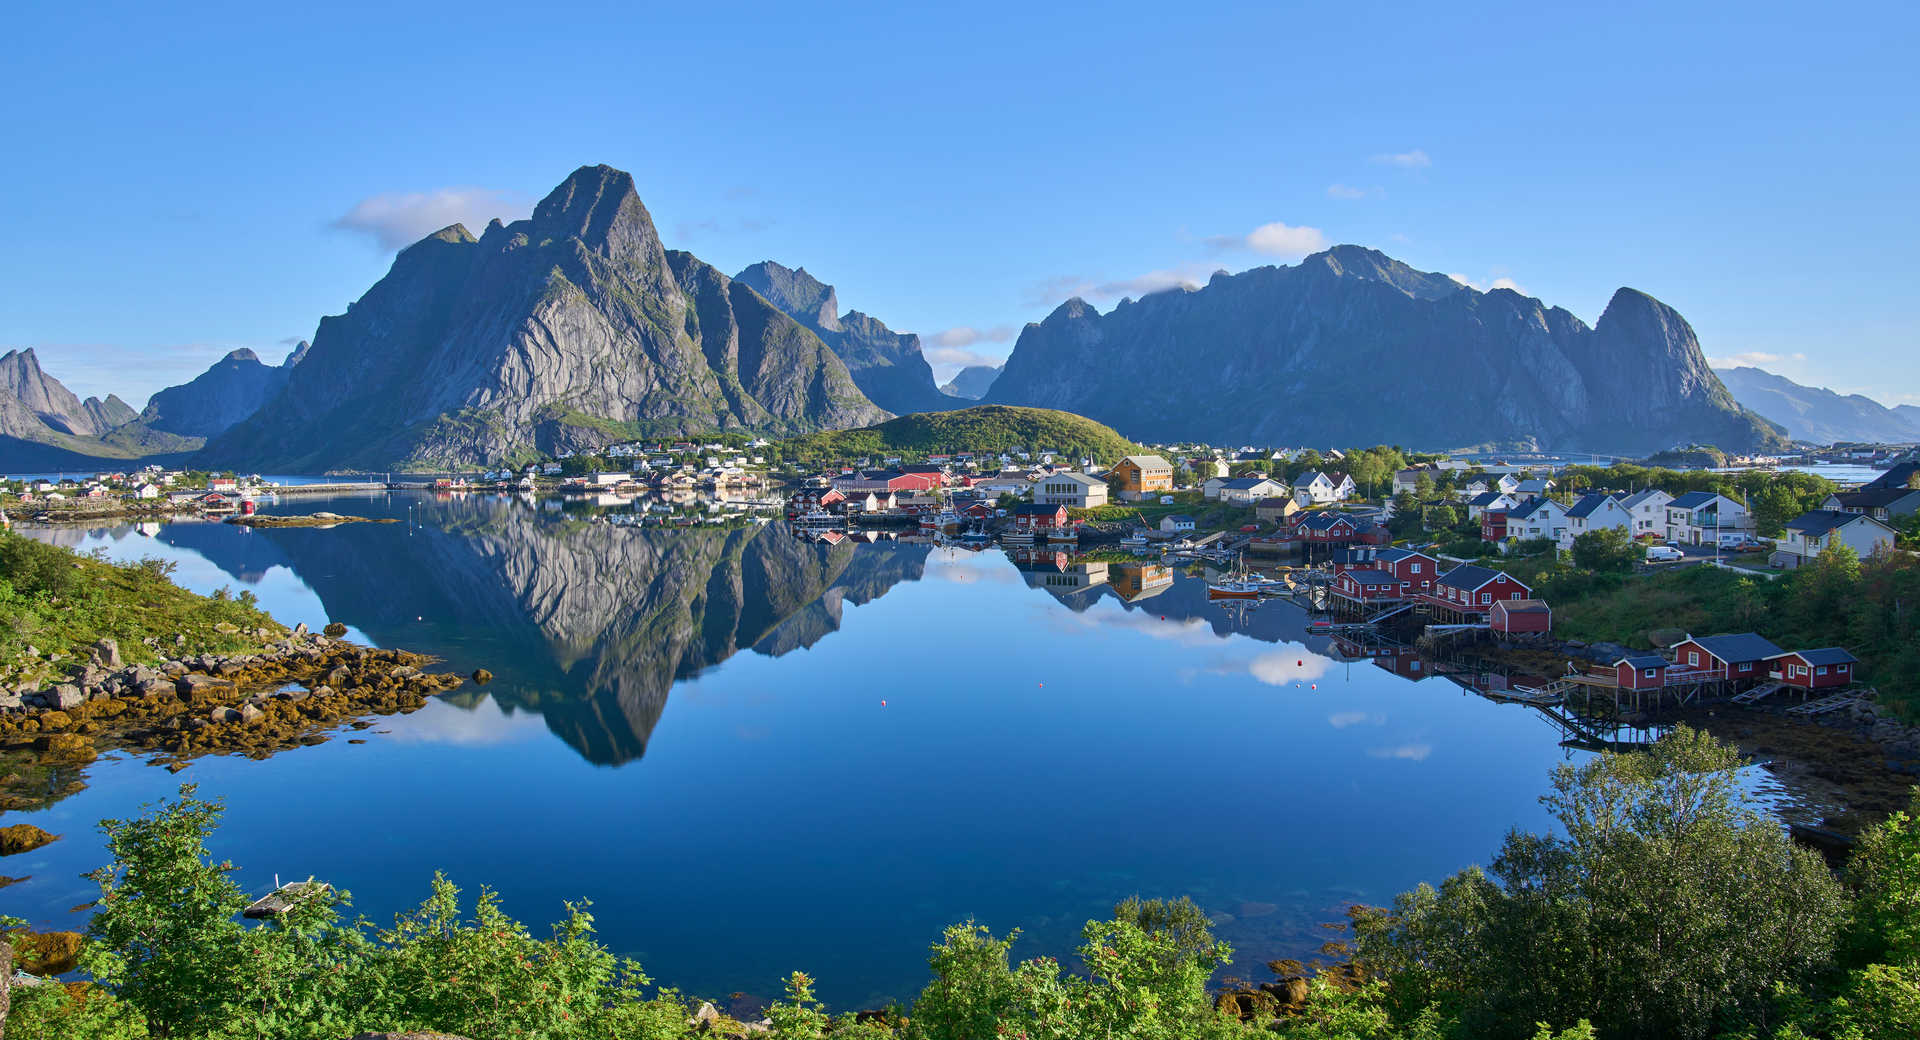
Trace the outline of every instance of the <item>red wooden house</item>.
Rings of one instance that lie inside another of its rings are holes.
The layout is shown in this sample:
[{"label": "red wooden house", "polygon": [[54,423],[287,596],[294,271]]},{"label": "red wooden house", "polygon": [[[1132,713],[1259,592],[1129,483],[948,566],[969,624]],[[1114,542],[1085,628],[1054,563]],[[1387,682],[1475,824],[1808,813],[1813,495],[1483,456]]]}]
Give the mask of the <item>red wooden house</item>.
[{"label": "red wooden house", "polygon": [[1402,583],[1394,575],[1382,570],[1363,569],[1346,571],[1334,579],[1331,588],[1336,595],[1351,602],[1370,603],[1394,602],[1403,598]]},{"label": "red wooden house", "polygon": [[1844,648],[1830,647],[1818,649],[1783,653],[1767,659],[1770,678],[1780,681],[1797,688],[1812,690],[1840,688],[1852,685],[1858,660]]},{"label": "red wooden house", "polygon": [[[1403,583],[1405,589],[1410,592],[1430,593],[1441,571],[1438,559],[1415,550],[1393,547],[1374,549],[1375,566],[1392,574]],[[1351,551],[1363,551],[1357,548]]]},{"label": "red wooden house", "polygon": [[1710,677],[1723,680],[1758,680],[1768,673],[1768,660],[1783,655],[1784,651],[1757,634],[1746,633],[1687,638],[1673,647],[1675,665],[1689,672],[1707,672]]},{"label": "red wooden house", "polygon": [[1620,688],[1630,690],[1659,690],[1665,685],[1667,673],[1672,663],[1659,654],[1644,654],[1622,658],[1614,663],[1615,680]]},{"label": "red wooden house", "polygon": [[1329,560],[1332,571],[1336,576],[1354,570],[1378,569],[1375,559],[1378,550],[1369,546],[1349,546],[1334,549]]},{"label": "red wooden house", "polygon": [[1436,580],[1432,596],[1457,609],[1486,612],[1496,600],[1524,600],[1532,598],[1531,588],[1518,578],[1503,572],[1470,564],[1463,564],[1453,568]]},{"label": "red wooden house", "polygon": [[1514,634],[1545,634],[1551,631],[1551,610],[1544,601],[1532,599],[1507,600],[1495,600],[1489,611],[1489,628],[1495,632]]},{"label": "red wooden house", "polygon": [[1497,511],[1489,510],[1482,513],[1481,520],[1481,534],[1484,541],[1495,543],[1506,541],[1508,530],[1508,514],[1505,510]]},{"label": "red wooden house", "polygon": [[1018,532],[1039,533],[1059,531],[1072,527],[1066,505],[1045,505],[1025,503],[1015,507],[1012,513],[1013,528]]}]

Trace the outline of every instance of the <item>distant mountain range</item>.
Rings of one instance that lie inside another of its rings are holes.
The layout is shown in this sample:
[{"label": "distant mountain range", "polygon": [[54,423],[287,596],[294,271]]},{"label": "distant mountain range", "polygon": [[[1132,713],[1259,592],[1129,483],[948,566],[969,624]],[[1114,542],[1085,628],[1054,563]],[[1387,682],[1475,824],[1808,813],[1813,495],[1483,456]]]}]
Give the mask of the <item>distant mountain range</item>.
[{"label": "distant mountain range", "polygon": [[1049,408],[1089,416],[1136,440],[1328,445],[1390,442],[1421,449],[1529,447],[1634,454],[1699,443],[1734,451],[1781,447],[1787,434],[1811,440],[1920,440],[1920,408],[1889,409],[1748,369],[1710,370],[1690,326],[1675,310],[1637,290],[1619,289],[1595,325],[1509,289],[1482,292],[1358,246],[1338,246],[1293,265],[1216,274],[1206,286],[1123,300],[1105,315],[1077,297],[1024,329],[1003,367],[971,366],[937,387],[917,336],[840,305],[834,288],[802,269],[764,260],[729,278],[690,254],[666,249],[628,174],[600,165],[576,170],[522,221],[490,224],[479,238],[455,224],[399,252],[386,275],[278,367],[245,350],[230,353],[193,381],[156,393],[139,414],[116,397],[80,399],[41,370],[31,350],[0,355],[0,469],[73,467],[200,448],[195,463],[270,472],[497,465],[627,440],[733,430],[787,435],[870,426],[897,414],[949,411],[981,402]]},{"label": "distant mountain range", "polygon": [[1842,395],[1825,388],[1804,386],[1786,378],[1751,366],[1715,370],[1723,383],[1741,404],[1784,426],[1792,439],[1820,444],[1840,442],[1894,443],[1920,441],[1920,407],[1906,405],[1890,408],[1859,394]]},{"label": "distant mountain range", "polygon": [[1203,288],[1160,292],[1121,303],[1105,316],[1077,297],[1025,329],[985,401],[1056,408],[1091,417],[1142,440],[1331,445],[1389,442],[1417,448],[1536,447],[1638,454],[1696,442],[1740,451],[1783,444],[1779,429],[1737,403],[1708,366],[1690,327],[1676,311],[1642,292],[1621,288],[1591,329],[1570,313],[1508,289],[1479,292],[1440,274],[1421,272],[1369,248],[1339,246],[1292,265],[1218,274]]},{"label": "distant mountain range", "polygon": [[895,333],[879,320],[855,310],[839,314],[835,287],[820,282],[803,268],[790,269],[770,260],[749,266],[734,277],[820,337],[844,363],[858,388],[878,406],[897,414],[958,408],[965,404],[942,392],[936,385],[916,334]]},{"label": "distant mountain range", "polygon": [[944,393],[957,397],[973,400],[977,400],[985,396],[1002,371],[1004,366],[971,365],[962,369],[946,384],[941,388]]},{"label": "distant mountain range", "polygon": [[310,345],[302,340],[279,367],[265,365],[254,351],[246,348],[232,351],[199,376],[185,384],[165,389],[151,396],[139,419],[154,430],[190,437],[208,438],[222,432],[251,416],[285,387],[292,370],[304,357]]},{"label": "distant mountain range", "polygon": [[279,395],[255,415],[211,440],[199,458],[205,464],[279,470],[496,464],[635,438],[732,429],[781,434],[862,425],[886,418],[820,337],[742,282],[736,282],[688,253],[665,250],[629,175],[608,166],[581,167],[538,204],[531,217],[506,226],[495,220],[478,239],[460,224],[441,230],[400,252],[388,273],[344,314],[323,318],[310,350]]}]

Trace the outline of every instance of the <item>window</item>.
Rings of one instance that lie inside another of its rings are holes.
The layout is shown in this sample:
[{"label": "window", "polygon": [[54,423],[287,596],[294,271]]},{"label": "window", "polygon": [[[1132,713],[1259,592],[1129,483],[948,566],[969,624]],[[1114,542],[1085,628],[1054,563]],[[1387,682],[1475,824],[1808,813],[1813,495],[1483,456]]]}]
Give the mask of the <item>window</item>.
[{"label": "window", "polygon": [[1836,672],[1840,674],[1848,673],[1850,666],[1844,663],[1836,666]]},{"label": "window", "polygon": [[1827,675],[1829,670],[1827,666],[1819,666],[1816,670],[1816,674],[1823,676]]},{"label": "window", "polygon": [[1491,594],[1486,593],[1482,593],[1481,598],[1481,604],[1489,604],[1492,599]]},{"label": "window", "polygon": [[1643,671],[1644,678],[1656,678],[1656,668],[1648,668]]},{"label": "window", "polygon": [[1421,564],[1414,562],[1411,567],[1411,573],[1417,574],[1421,572]]},{"label": "window", "polygon": [[1689,666],[1699,666],[1699,654],[1694,651],[1688,651]]}]

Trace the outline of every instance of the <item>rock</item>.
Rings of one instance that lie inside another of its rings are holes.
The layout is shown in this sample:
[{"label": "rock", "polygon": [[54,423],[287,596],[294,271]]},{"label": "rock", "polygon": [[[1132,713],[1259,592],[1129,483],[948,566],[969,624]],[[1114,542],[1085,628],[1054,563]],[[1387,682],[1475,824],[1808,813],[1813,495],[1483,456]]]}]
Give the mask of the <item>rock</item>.
[{"label": "rock", "polygon": [[313,695],[304,689],[295,687],[276,691],[270,695],[270,698],[296,703],[306,700]]},{"label": "rock", "polygon": [[72,718],[67,712],[58,710],[49,710],[40,714],[38,720],[41,730],[59,730],[64,729],[72,725]]},{"label": "rock", "polygon": [[710,1002],[703,1002],[689,1020],[689,1025],[698,1028],[710,1029],[719,1021],[721,1017],[715,1006]]},{"label": "rock", "polygon": [[163,676],[176,679],[187,674],[190,670],[186,665],[178,661],[169,660],[162,663],[159,669]]},{"label": "rock", "polygon": [[87,736],[70,733],[57,733],[40,738],[35,745],[50,756],[72,760],[90,761],[97,756],[91,741]]},{"label": "rock", "polygon": [[333,622],[326,625],[322,630],[322,634],[327,637],[336,639],[345,636],[347,631],[347,626],[339,622]]},{"label": "rock", "polygon": [[17,824],[0,828],[0,856],[14,855],[34,850],[55,840],[59,837],[30,824]]},{"label": "rock", "polygon": [[474,683],[480,685],[484,685],[490,682],[494,675],[488,670],[484,668],[477,668],[471,674],[471,678]]},{"label": "rock", "polygon": [[208,711],[208,720],[214,723],[226,723],[242,721],[242,714],[240,710],[230,706],[217,706]]},{"label": "rock", "polygon": [[293,637],[298,638],[304,638],[309,634],[309,630],[305,622],[297,623],[292,632]]},{"label": "rock", "polygon": [[234,685],[232,680],[195,673],[190,673],[179,678],[176,683],[176,689],[180,696],[189,698],[198,693],[217,690],[231,690]]},{"label": "rock", "polygon": [[98,640],[93,646],[94,659],[104,667],[117,669],[124,666],[119,645],[116,639],[108,637]]},{"label": "rock", "polygon": [[24,929],[5,934],[14,949],[15,966],[34,975],[48,976],[64,974],[76,970],[84,936],[76,932],[64,931],[36,933]]},{"label": "rock", "polygon": [[23,707],[23,700],[20,694],[14,691],[9,690],[0,693],[0,711],[13,711]]},{"label": "rock", "polygon": [[250,702],[242,705],[237,709],[237,714],[240,721],[245,724],[255,724],[265,718],[265,713],[257,706]]},{"label": "rock", "polygon": [[344,665],[339,665],[328,672],[324,680],[327,685],[339,687],[348,685],[352,677],[350,670]]},{"label": "rock", "polygon": [[157,677],[140,683],[134,688],[139,696],[145,699],[174,695],[176,691],[176,683],[167,679]]},{"label": "rock", "polygon": [[1303,977],[1294,976],[1277,982],[1262,984],[1261,989],[1271,994],[1281,1003],[1291,1005],[1305,1005],[1310,991],[1308,981]]}]

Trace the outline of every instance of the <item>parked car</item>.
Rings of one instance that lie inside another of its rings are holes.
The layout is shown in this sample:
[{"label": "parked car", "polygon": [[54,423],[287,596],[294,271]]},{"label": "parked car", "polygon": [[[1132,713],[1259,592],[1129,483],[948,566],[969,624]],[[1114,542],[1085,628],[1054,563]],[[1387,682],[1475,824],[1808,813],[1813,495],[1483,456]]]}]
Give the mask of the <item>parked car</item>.
[{"label": "parked car", "polygon": [[1257,532],[1258,528],[1257,524],[1245,524],[1238,529],[1242,532]]},{"label": "parked car", "polygon": [[1657,545],[1648,547],[1646,551],[1646,561],[1650,563],[1669,562],[1676,562],[1684,559],[1685,555],[1680,549],[1667,545]]}]

